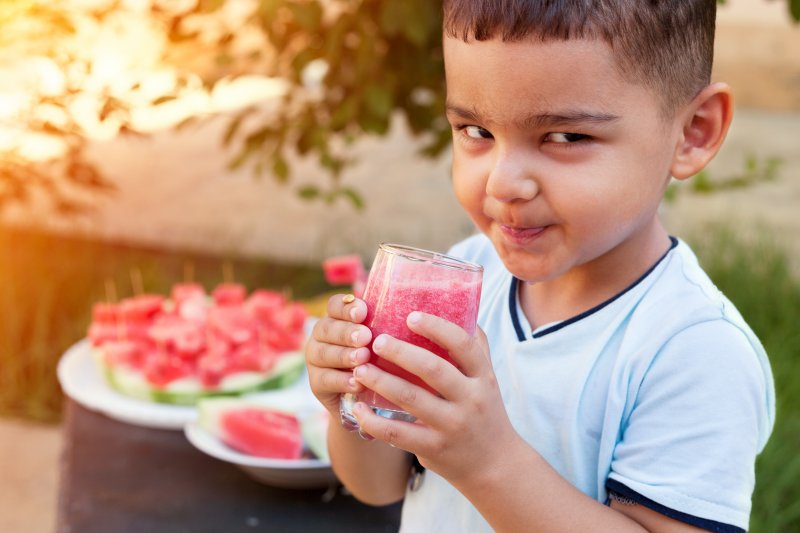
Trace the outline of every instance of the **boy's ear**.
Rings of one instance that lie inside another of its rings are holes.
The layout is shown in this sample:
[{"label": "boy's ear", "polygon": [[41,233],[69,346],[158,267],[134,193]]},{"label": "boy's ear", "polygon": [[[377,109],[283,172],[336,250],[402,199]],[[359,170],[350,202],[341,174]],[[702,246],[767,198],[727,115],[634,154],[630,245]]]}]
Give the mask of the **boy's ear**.
[{"label": "boy's ear", "polygon": [[733,116],[733,99],[729,85],[722,83],[712,83],[703,89],[682,112],[682,129],[671,169],[672,176],[680,180],[688,178],[696,174],[706,166],[717,153],[725,138]]}]

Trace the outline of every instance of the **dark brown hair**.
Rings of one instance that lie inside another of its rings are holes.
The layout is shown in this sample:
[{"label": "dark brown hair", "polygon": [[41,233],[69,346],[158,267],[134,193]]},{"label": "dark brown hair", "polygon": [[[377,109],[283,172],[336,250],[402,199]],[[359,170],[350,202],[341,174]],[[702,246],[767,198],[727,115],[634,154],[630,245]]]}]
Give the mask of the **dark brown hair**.
[{"label": "dark brown hair", "polygon": [[443,0],[445,35],[466,41],[499,38],[505,41],[517,41],[529,38],[538,38],[542,40],[601,39],[611,46],[621,74],[631,82],[643,84],[662,95],[665,112],[670,112],[680,105],[689,101],[709,83],[712,64],[717,0]]}]

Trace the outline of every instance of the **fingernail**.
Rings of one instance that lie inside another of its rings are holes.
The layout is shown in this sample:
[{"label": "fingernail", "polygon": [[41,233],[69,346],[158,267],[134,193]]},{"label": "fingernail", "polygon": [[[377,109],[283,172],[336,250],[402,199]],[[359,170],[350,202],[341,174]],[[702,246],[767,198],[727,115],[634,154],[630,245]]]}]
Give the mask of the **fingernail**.
[{"label": "fingernail", "polygon": [[362,366],[355,367],[353,371],[354,376],[357,378],[365,377],[364,376],[366,372],[366,368],[364,365],[360,365]]},{"label": "fingernail", "polygon": [[358,351],[357,349],[350,352],[349,357],[350,362],[355,363],[357,360],[358,355]]},{"label": "fingernail", "polygon": [[410,313],[408,316],[408,323],[413,325],[417,324],[422,320],[422,316],[421,313],[415,311],[415,312]]},{"label": "fingernail", "polygon": [[375,340],[373,344],[373,348],[377,350],[379,350],[385,346],[386,344],[386,340],[385,335],[381,334]]},{"label": "fingernail", "polygon": [[351,334],[351,339],[353,343],[358,344],[359,338],[359,332],[358,330],[354,330]]},{"label": "fingernail", "polygon": [[357,387],[357,381],[355,380],[356,379],[352,377],[348,379],[348,385],[350,389],[356,389]]},{"label": "fingernail", "polygon": [[349,310],[349,315],[351,319],[351,320],[356,320],[357,310],[355,307]]}]

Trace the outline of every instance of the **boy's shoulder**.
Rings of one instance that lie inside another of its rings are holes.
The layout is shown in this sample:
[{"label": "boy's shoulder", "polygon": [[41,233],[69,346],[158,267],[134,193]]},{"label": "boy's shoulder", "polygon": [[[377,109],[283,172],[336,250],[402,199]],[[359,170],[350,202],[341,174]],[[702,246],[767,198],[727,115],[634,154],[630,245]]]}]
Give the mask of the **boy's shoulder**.
[{"label": "boy's shoulder", "polygon": [[720,321],[742,331],[757,343],[755,336],[735,306],[716,286],[702,267],[690,246],[684,241],[675,239],[676,245],[664,259],[663,268],[657,270],[656,275],[642,295],[634,315],[642,317],[656,317],[661,325],[660,329],[676,333],[682,329],[704,322]]},{"label": "boy's shoulder", "polygon": [[[652,382],[657,375],[674,380],[679,373],[689,380],[696,378],[710,386],[713,381],[727,387],[738,381],[741,387],[753,386],[753,398],[766,399],[767,411],[774,412],[774,395],[771,370],[766,353],[760,341],[732,302],[720,291],[702,268],[688,244],[679,240],[677,245],[665,259],[664,264],[631,311],[622,350],[629,355],[633,374],[644,380],[647,375]],[[765,441],[774,414],[762,420],[766,425],[761,434]]]}]

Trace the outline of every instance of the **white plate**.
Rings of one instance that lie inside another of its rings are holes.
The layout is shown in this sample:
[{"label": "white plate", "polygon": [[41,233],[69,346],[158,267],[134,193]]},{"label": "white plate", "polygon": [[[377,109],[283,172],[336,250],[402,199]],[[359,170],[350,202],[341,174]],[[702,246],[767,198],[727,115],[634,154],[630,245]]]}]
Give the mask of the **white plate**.
[{"label": "white plate", "polygon": [[275,459],[256,457],[240,453],[228,447],[216,437],[193,421],[186,424],[184,431],[187,438],[196,448],[209,455],[223,461],[231,463],[237,466],[255,480],[268,485],[284,488],[313,488],[328,487],[339,483],[328,462],[316,459],[303,459],[293,460]]},{"label": "white plate", "polygon": [[135,425],[163,429],[181,429],[189,422],[195,419],[197,411],[195,407],[154,403],[123,395],[109,386],[101,374],[92,356],[89,339],[83,339],[68,349],[60,359],[57,369],[58,379],[65,394],[86,408],[102,413],[117,420]]}]

